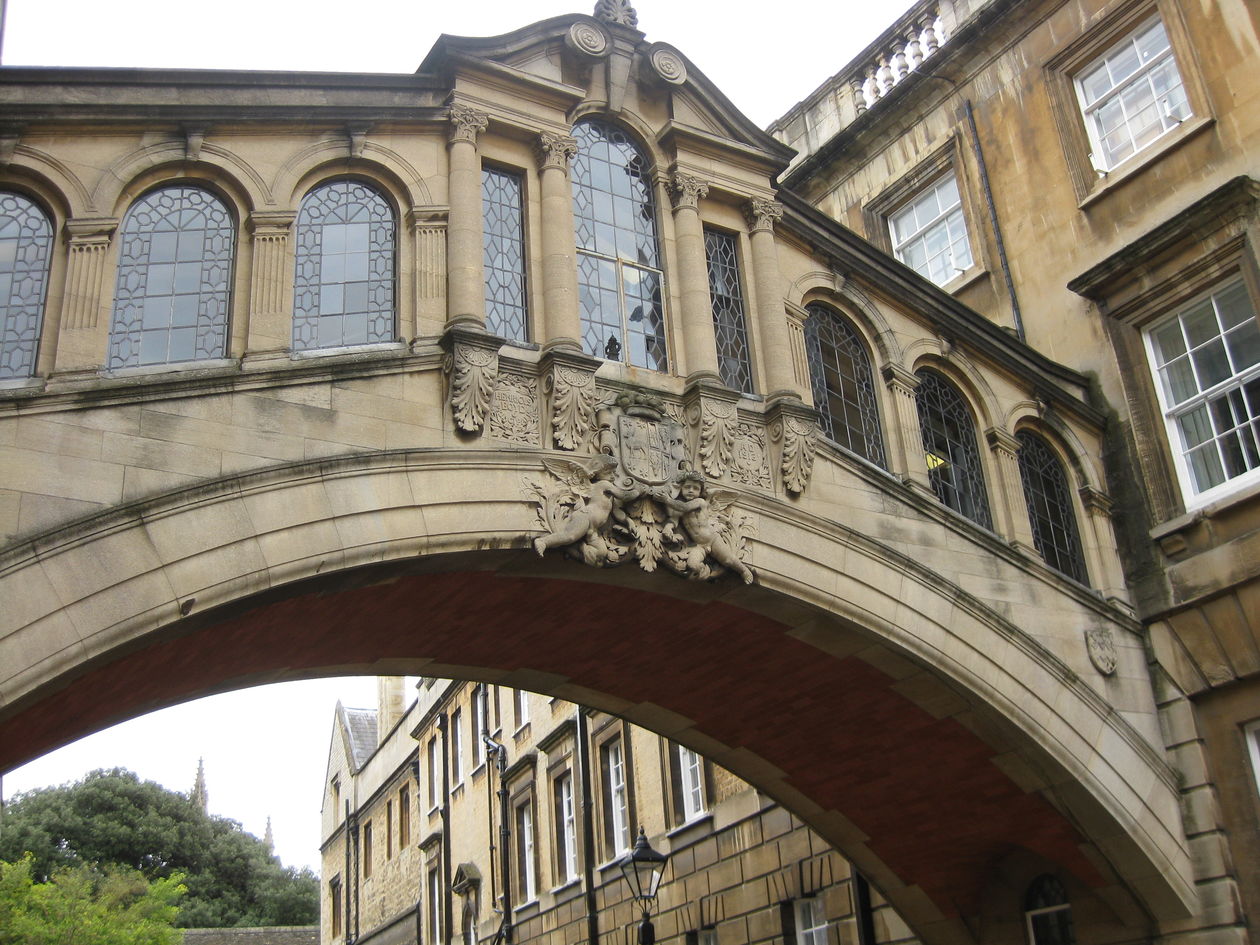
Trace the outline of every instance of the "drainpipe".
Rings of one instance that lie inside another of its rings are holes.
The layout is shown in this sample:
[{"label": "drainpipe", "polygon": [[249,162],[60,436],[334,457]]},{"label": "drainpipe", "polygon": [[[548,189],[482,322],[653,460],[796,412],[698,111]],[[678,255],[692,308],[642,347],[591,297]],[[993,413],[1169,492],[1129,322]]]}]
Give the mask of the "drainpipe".
[{"label": "drainpipe", "polygon": [[[359,893],[360,846],[357,813],[351,813],[350,804],[347,800],[347,830],[353,846],[353,895],[354,929],[353,936],[348,938],[348,945],[358,940],[359,935],[359,914],[360,910]],[[347,916],[347,932],[349,929],[349,916]]]},{"label": "drainpipe", "polygon": [[596,892],[594,882],[595,847],[593,829],[593,808],[591,790],[591,772],[589,750],[588,716],[585,709],[577,707],[576,749],[579,773],[579,784],[582,815],[583,879],[585,894],[589,945],[598,945],[600,935]]},{"label": "drainpipe", "polygon": [[449,722],[446,714],[442,713],[437,718],[437,724],[442,737],[442,758],[443,802],[440,815],[442,827],[442,866],[444,894],[443,899],[443,938],[445,945],[451,945],[451,927],[453,912],[453,905],[451,897],[451,852],[450,815]]},{"label": "drainpipe", "polygon": [[[483,727],[481,733],[483,743],[494,757],[499,781],[500,837],[499,848],[502,878],[502,917],[500,927],[493,942],[512,943],[512,913],[510,864],[508,860],[510,848],[509,792],[505,777],[507,767],[505,746],[491,737],[488,726],[489,722],[488,687],[483,685],[481,689]],[[491,867],[493,872],[494,860],[494,844],[491,840]]]},{"label": "drainpipe", "polygon": [[351,809],[349,799],[345,802],[344,841],[344,871],[345,881],[343,885],[344,915],[344,933],[347,944],[354,942],[354,938],[351,932],[352,904],[352,892],[357,889],[357,876],[352,870],[352,845],[354,840]]}]

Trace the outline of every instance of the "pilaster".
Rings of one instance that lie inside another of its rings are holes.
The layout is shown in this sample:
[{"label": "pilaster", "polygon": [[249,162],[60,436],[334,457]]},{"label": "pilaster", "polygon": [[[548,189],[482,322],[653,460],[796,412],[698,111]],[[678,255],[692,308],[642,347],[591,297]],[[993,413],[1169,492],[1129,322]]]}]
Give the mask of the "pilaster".
[{"label": "pilaster", "polygon": [[290,249],[290,236],[297,213],[291,211],[255,211],[247,220],[252,242],[252,261],[246,351],[250,357],[286,352],[291,348],[293,303],[293,261]]},{"label": "pilaster", "polygon": [[881,374],[890,393],[894,410],[894,421],[891,431],[886,430],[887,444],[890,448],[889,460],[892,471],[900,476],[907,485],[924,495],[936,498],[929,479],[916,400],[916,391],[920,382],[914,374],[899,366],[891,363],[881,367]]},{"label": "pilaster", "polygon": [[415,322],[409,337],[429,337],[441,333],[447,312],[447,229],[448,211],[445,207],[412,208],[408,215],[408,221],[413,233],[414,302]]},{"label": "pilaster", "polygon": [[97,369],[103,365],[107,346],[110,311],[110,295],[105,288],[105,276],[112,238],[119,223],[118,218],[72,218],[66,221],[65,228],[69,251],[63,305],[54,371],[59,372]]},{"label": "pilaster", "polygon": [[1038,555],[1035,545],[1018,463],[1019,441],[1007,431],[994,427],[985,431],[985,439],[992,454],[997,475],[996,491],[998,518],[998,529],[1011,545],[1030,555]]}]

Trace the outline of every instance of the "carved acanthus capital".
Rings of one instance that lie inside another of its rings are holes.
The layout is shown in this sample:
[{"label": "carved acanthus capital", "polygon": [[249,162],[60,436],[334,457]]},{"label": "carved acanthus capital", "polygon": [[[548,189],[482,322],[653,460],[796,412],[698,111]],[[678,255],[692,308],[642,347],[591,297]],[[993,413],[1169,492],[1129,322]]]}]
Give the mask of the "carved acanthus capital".
[{"label": "carved acanthus capital", "polygon": [[467,142],[475,146],[478,135],[488,127],[488,115],[464,105],[456,103],[451,105],[448,111],[448,116],[451,123],[450,132],[450,139],[452,143],[459,142]]},{"label": "carved acanthus capital", "polygon": [[708,183],[695,176],[681,172],[676,172],[672,177],[669,184],[675,210],[687,208],[697,210],[699,201],[708,195]]},{"label": "carved acanthus capital", "polygon": [[536,147],[541,169],[558,169],[567,175],[569,170],[570,161],[577,152],[578,146],[576,139],[568,135],[551,132],[543,132],[540,136]]},{"label": "carved acanthus capital", "polygon": [[745,205],[745,214],[752,232],[773,232],[774,225],[784,216],[784,206],[772,200],[761,198],[755,198]]},{"label": "carved acanthus capital", "polygon": [[771,439],[780,444],[780,468],[784,488],[790,493],[799,495],[803,493],[809,481],[821,433],[814,411],[799,402],[781,401],[771,406],[772,420],[769,427]]},{"label": "carved acanthus capital", "polygon": [[478,434],[482,432],[499,379],[498,352],[504,341],[486,333],[460,327],[451,327],[442,338],[442,346],[447,351],[442,365],[449,378],[449,403],[457,429],[465,433]]}]

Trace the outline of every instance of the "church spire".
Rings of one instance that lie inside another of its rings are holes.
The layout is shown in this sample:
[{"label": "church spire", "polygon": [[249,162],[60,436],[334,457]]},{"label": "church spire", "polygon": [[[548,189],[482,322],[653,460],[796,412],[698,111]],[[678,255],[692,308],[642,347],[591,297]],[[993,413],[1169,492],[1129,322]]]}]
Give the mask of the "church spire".
[{"label": "church spire", "polygon": [[194,786],[190,795],[190,801],[203,812],[207,812],[208,808],[208,793],[206,785],[204,769],[204,759],[199,757],[198,768]]},{"label": "church spire", "polygon": [[272,827],[271,817],[267,816],[264,841],[269,854],[274,854],[274,837]]}]

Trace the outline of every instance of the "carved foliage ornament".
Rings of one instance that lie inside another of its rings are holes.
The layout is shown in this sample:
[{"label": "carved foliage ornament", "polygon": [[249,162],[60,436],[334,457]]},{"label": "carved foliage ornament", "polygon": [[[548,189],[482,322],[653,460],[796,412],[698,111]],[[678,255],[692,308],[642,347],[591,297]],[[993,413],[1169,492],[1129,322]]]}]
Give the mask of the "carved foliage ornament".
[{"label": "carved foliage ornament", "polygon": [[567,174],[572,157],[577,153],[578,143],[574,137],[552,132],[542,132],[537,145],[538,153],[542,169],[557,168]]},{"label": "carved foliage ornament", "polygon": [[772,231],[774,226],[784,216],[784,206],[774,201],[756,197],[745,206],[745,215],[753,232],[764,230]]},{"label": "carved foliage ornament", "polygon": [[819,429],[816,422],[784,415],[770,429],[772,438],[782,443],[781,471],[786,491],[796,494],[803,493],[809,481],[819,438]]},{"label": "carved foliage ornament", "polygon": [[699,200],[708,195],[708,184],[700,178],[680,172],[673,175],[671,182],[671,189],[673,196],[675,208],[686,208],[697,209]]},{"label": "carved foliage ornament", "polygon": [[488,116],[467,106],[459,104],[454,104],[449,107],[448,115],[451,122],[450,137],[452,142],[466,141],[475,145],[478,135],[488,127]]},{"label": "carved foliage ornament", "polygon": [[560,449],[572,451],[583,447],[591,433],[597,397],[594,372],[560,365],[546,378],[551,398],[551,420],[554,445]]},{"label": "carved foliage ornament", "polygon": [[743,560],[750,529],[748,518],[733,508],[735,493],[708,489],[704,474],[690,468],[685,449],[685,427],[667,416],[662,402],[648,394],[624,393],[597,410],[596,454],[543,460],[547,479],[523,481],[524,492],[537,503],[538,521],[546,533],[532,542],[539,556],[556,547],[590,566],[611,567],[633,560],[649,573],[662,567],[688,579],[709,580],[731,571],[747,584],[755,577]]},{"label": "carved foliage ornament", "polygon": [[450,380],[449,403],[457,429],[466,433],[481,433],[496,389],[499,372],[497,338],[484,346],[462,336],[455,336],[449,344],[449,349],[443,360],[443,368]]},{"label": "carved foliage ornament", "polygon": [[635,28],[638,23],[637,14],[632,5],[626,0],[598,0],[594,9],[594,17],[599,20],[623,26]]}]

